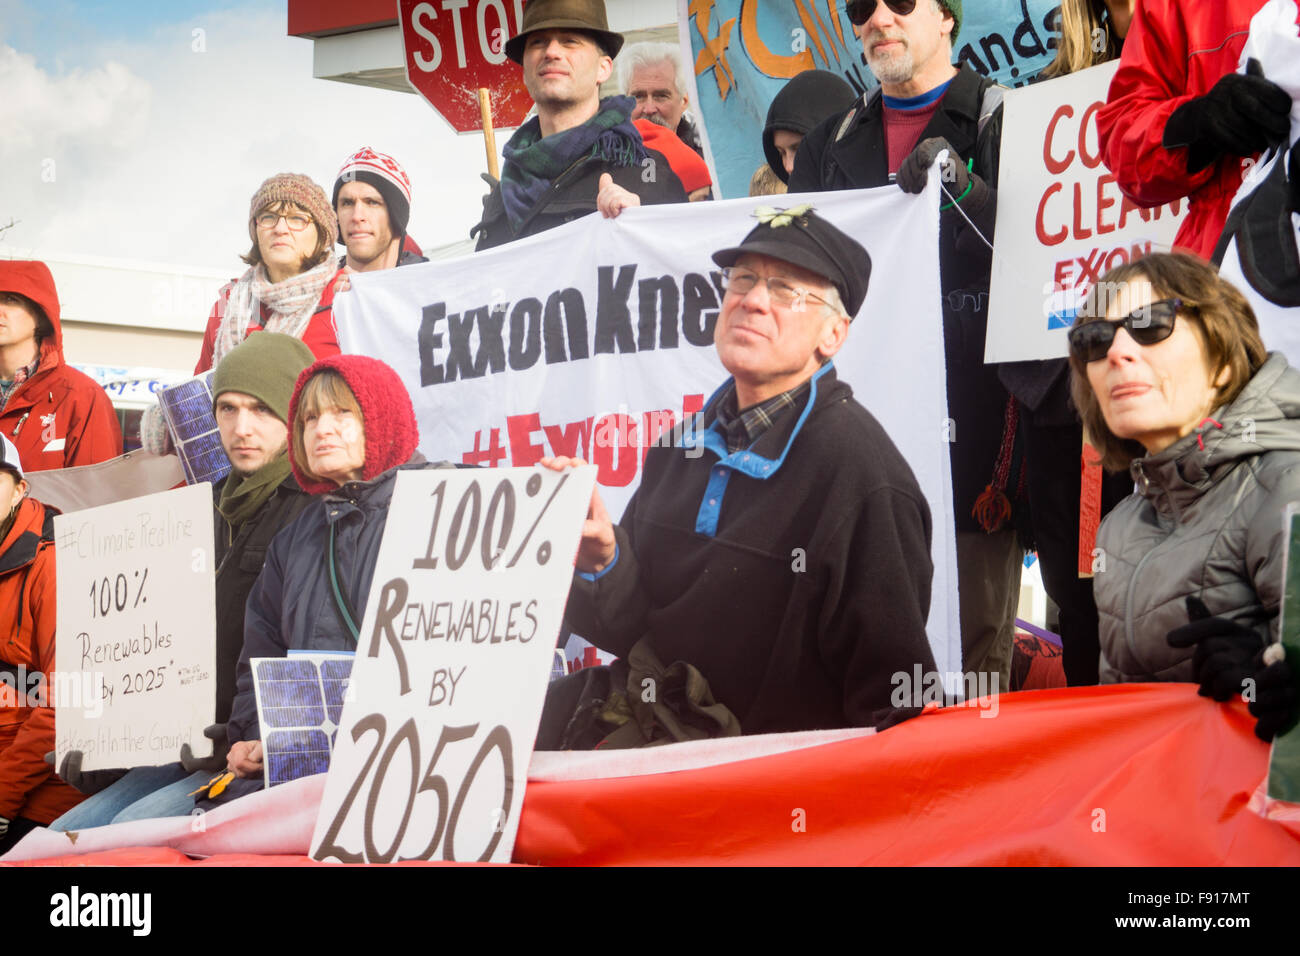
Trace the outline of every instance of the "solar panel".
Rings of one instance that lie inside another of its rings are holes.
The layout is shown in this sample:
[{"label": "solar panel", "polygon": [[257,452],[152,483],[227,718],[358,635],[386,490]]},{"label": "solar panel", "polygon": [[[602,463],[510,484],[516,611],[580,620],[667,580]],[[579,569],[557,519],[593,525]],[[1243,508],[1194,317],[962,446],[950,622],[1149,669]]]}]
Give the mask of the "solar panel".
[{"label": "solar panel", "polygon": [[263,741],[265,783],[270,787],[306,776],[327,772],[352,666],[352,655],[298,653],[286,658],[257,658],[250,661]]},{"label": "solar panel", "polygon": [[159,402],[173,439],[188,485],[206,481],[217,482],[229,471],[230,465],[221,443],[212,409],[211,372],[158,392]]}]

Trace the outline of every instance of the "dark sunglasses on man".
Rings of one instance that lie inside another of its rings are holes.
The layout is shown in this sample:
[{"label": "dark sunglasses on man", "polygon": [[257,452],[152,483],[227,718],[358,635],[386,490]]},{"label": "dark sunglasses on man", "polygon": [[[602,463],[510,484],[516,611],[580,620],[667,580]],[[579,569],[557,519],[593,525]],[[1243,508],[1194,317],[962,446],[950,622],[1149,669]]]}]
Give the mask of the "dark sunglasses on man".
[{"label": "dark sunglasses on man", "polygon": [[[849,0],[846,6],[846,12],[852,24],[857,26],[865,24],[874,14],[878,4],[878,0]],[[883,0],[889,10],[897,16],[908,16],[913,12],[916,6],[916,0]]]},{"label": "dark sunglasses on man", "polygon": [[1113,321],[1101,320],[1074,326],[1068,334],[1070,350],[1086,364],[1106,358],[1119,327],[1123,327],[1137,344],[1145,346],[1156,344],[1166,339],[1172,334],[1177,313],[1182,304],[1181,300],[1175,298],[1155,301],[1132,312],[1120,320]]}]

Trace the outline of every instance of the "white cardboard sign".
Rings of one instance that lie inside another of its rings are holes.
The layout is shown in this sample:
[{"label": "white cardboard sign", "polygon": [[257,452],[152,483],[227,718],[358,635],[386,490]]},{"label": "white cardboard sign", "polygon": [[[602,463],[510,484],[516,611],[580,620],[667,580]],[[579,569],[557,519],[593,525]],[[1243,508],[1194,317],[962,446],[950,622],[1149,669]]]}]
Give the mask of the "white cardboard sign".
[{"label": "white cardboard sign", "polygon": [[56,761],[70,750],[81,750],[84,770],[162,765],[177,760],[182,743],[188,743],[197,755],[211,754],[211,743],[201,732],[215,718],[215,618],[212,499],[211,485],[204,483],[55,517],[57,583],[56,714]]},{"label": "white cardboard sign", "polygon": [[1089,289],[1108,270],[1147,253],[1169,250],[1187,206],[1182,200],[1152,209],[1141,209],[1125,197],[1101,158],[1095,116],[1105,101],[1118,61],[1005,93],[995,246],[991,276],[985,361],[989,363],[1066,357],[1068,328]]},{"label": "white cardboard sign", "polygon": [[369,598],[312,845],[312,858],[350,863],[437,859],[508,862],[513,848],[527,772],[573,570],[573,559],[595,482],[594,466],[558,473],[539,468],[405,471],[398,475]]}]

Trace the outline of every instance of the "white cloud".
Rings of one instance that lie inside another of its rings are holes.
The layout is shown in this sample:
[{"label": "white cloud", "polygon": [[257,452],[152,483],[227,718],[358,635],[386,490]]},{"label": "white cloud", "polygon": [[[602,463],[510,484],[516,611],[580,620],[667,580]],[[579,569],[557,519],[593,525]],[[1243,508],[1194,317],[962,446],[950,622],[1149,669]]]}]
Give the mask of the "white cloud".
[{"label": "white cloud", "polygon": [[[83,253],[230,269],[233,276],[244,268],[236,256],[247,249],[248,201],[263,178],[281,171],[306,172],[328,192],[341,161],[362,144],[390,153],[406,166],[414,190],[410,233],[427,248],[464,238],[479,216],[484,162],[481,139],[453,135],[420,97],[313,79],[311,42],[285,36],[283,13],[240,10],[209,15],[158,29],[135,43],[115,43],[82,54],[82,61],[101,65],[74,71],[43,70],[31,56],[0,44],[0,221],[22,220],[4,239],[44,255]],[[203,28],[205,52],[191,50],[194,28]],[[54,182],[41,175],[53,160]]]}]

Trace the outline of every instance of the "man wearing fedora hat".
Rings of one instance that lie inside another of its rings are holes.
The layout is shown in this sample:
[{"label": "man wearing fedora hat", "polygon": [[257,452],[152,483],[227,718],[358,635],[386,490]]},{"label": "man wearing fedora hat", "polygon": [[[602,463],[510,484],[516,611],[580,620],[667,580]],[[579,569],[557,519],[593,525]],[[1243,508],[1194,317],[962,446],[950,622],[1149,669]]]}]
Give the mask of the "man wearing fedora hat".
[{"label": "man wearing fedora hat", "polygon": [[[707,402],[699,424],[678,426],[673,447],[651,447],[645,460],[642,481],[618,525],[613,525],[597,493],[592,497],[566,613],[573,629],[604,649],[624,657],[643,640],[663,663],[682,661],[699,669],[716,699],[738,717],[743,734],[865,726],[890,706],[896,675],[935,669],[925,630],[932,578],[930,510],[910,468],[878,421],[854,399],[832,364],[866,295],[872,260],[862,246],[806,206],[765,212],[740,245],[713,254],[724,271],[725,297],[713,332],[720,361],[732,375]],[[568,459],[543,459],[556,470],[574,463]]]},{"label": "man wearing fedora hat", "polygon": [[663,154],[646,147],[630,118],[636,101],[623,95],[600,100],[599,87],[612,74],[612,60],[623,45],[623,36],[609,30],[603,0],[531,0],[525,7],[520,32],[505,43],[505,54],[523,67],[524,81],[537,111],[505,144],[502,176],[485,198],[483,218],[471,232],[481,250],[544,231],[597,210],[612,218],[631,205],[687,201],[685,190]]}]

